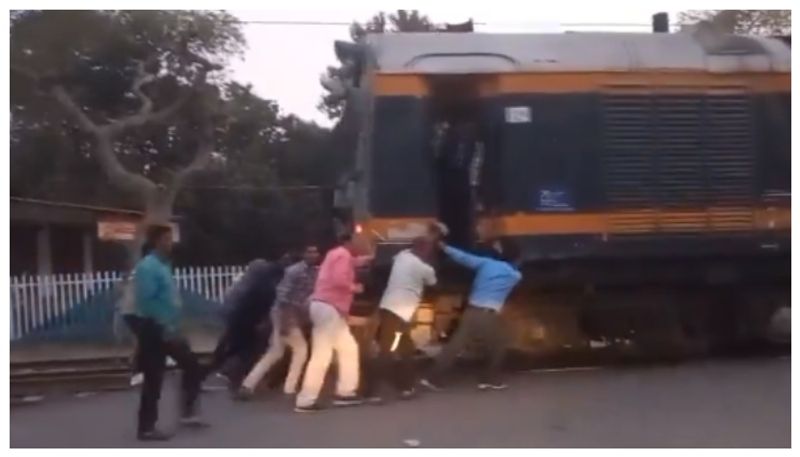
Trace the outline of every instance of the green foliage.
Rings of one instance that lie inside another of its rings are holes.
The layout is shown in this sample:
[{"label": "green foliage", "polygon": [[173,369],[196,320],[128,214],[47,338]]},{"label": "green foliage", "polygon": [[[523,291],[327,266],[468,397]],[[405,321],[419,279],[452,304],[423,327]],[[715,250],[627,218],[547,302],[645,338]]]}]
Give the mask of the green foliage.
[{"label": "green foliage", "polygon": [[[318,232],[324,230],[324,201],[318,192],[299,197],[279,187],[286,184],[325,185],[334,182],[337,165],[329,146],[330,131],[292,116],[283,116],[277,103],[255,95],[250,87],[228,80],[225,70],[227,63],[240,56],[246,44],[238,22],[229,13],[214,11],[12,11],[11,16],[11,195],[78,203],[141,208],[141,199],[121,193],[106,177],[95,158],[94,137],[83,132],[46,89],[52,82],[63,85],[95,123],[103,124],[137,112],[143,103],[131,90],[141,61],[157,77],[142,88],[158,110],[173,103],[199,70],[183,50],[188,49],[223,68],[204,90],[214,102],[224,103],[228,124],[216,132],[213,158],[209,166],[182,190],[176,203],[176,211],[182,218],[182,261],[196,263],[224,263],[250,260],[247,256],[267,255],[280,249],[281,243],[296,243],[312,219]],[[198,118],[208,100],[195,96],[166,124],[149,124],[127,131],[118,138],[116,155],[127,169],[159,183],[168,182],[175,172],[191,161],[196,149]]]},{"label": "green foliage", "polygon": [[[65,113],[45,88],[48,83],[58,83],[64,86],[94,122],[102,124],[136,112],[143,103],[131,90],[139,62],[144,62],[148,72],[159,75],[142,89],[153,101],[156,110],[173,103],[182,87],[186,86],[198,70],[184,50],[188,49],[221,66],[244,50],[244,38],[232,15],[222,12],[204,11],[19,11],[11,14],[11,122],[12,166],[21,171],[12,178],[12,193],[45,197],[59,195],[64,199],[86,194],[109,195],[109,185],[93,163],[92,138],[78,129],[74,119]],[[194,153],[192,146],[200,100],[194,98],[187,103],[171,125],[147,125],[125,133],[118,143],[118,156],[128,169],[159,181],[190,160]],[[32,164],[65,164],[41,168]],[[218,79],[213,83],[224,87],[224,80]]]},{"label": "green foliage", "polygon": [[[355,22],[350,26],[350,33],[352,41],[360,41],[367,33],[402,33],[431,32],[436,31],[437,27],[428,17],[417,10],[398,10],[392,13],[379,12],[363,23]],[[324,93],[316,107],[332,120],[338,120],[342,118],[344,105],[342,101],[328,93]],[[329,66],[326,70],[327,75],[331,76],[336,73],[337,69]]]},{"label": "green foliage", "polygon": [[703,20],[709,21],[720,30],[729,33],[749,35],[760,35],[771,36],[791,34],[791,10],[689,10],[679,14],[678,20],[680,24],[693,24]]}]

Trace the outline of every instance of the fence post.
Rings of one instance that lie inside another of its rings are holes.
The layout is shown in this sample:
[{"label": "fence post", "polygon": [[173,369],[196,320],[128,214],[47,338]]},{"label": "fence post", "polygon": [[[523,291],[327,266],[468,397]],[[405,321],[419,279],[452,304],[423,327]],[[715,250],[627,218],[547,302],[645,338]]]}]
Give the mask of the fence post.
[{"label": "fence post", "polygon": [[216,281],[216,288],[215,301],[218,303],[222,303],[223,298],[224,284],[223,269],[219,266],[215,266],[214,270]]},{"label": "fence post", "polygon": [[197,269],[193,267],[189,269],[190,273],[190,277],[191,283],[190,288],[192,292],[197,293],[198,287],[199,289],[198,284]]},{"label": "fence post", "polygon": [[74,274],[71,273],[66,275],[64,291],[64,306],[61,320],[61,325],[68,325],[72,308],[76,299],[75,294],[75,284],[76,282]]},{"label": "fence post", "polygon": [[39,318],[36,324],[39,329],[43,329],[46,322],[47,322],[49,313],[48,308],[50,295],[49,291],[50,281],[50,275],[43,275],[41,278],[38,289],[39,295],[36,305],[40,312]]},{"label": "fence post", "polygon": [[190,270],[188,267],[184,267],[180,269],[180,288],[184,289],[185,290],[189,290],[190,288],[190,282],[189,284],[190,276]]},{"label": "fence post", "polygon": [[12,325],[11,332],[11,339],[12,341],[18,338],[21,334],[19,323],[19,314],[18,316],[19,306],[18,283],[17,278],[12,276],[10,281],[11,291],[10,298],[11,304],[10,308],[11,312],[11,321]]},{"label": "fence post", "polygon": [[57,325],[61,320],[63,315],[64,287],[65,286],[64,282],[65,274],[59,274],[54,276],[52,287],[53,303],[53,314],[48,325],[52,326]]},{"label": "fence post", "polygon": [[181,288],[182,284],[181,285],[182,277],[182,269],[176,267],[173,271],[174,283],[175,287],[179,289]]},{"label": "fence post", "polygon": [[201,297],[206,298],[206,267],[202,266],[198,268],[198,293]]},{"label": "fence post", "polygon": [[94,284],[95,273],[83,273],[83,299],[86,300],[88,299],[90,294],[94,291]]},{"label": "fence post", "polygon": [[216,266],[208,266],[209,274],[209,295],[208,299],[214,302],[218,301],[217,300],[217,293],[218,289],[217,284],[218,279],[216,273]]},{"label": "fence post", "polygon": [[212,265],[207,267],[208,273],[208,295],[207,299],[211,301],[216,301],[216,289],[215,284],[216,280],[215,269]]},{"label": "fence post", "polygon": [[217,300],[216,299],[215,279],[216,280],[214,273],[214,266],[205,266],[208,275],[207,282],[208,294],[206,298],[209,300],[213,301]]},{"label": "fence post", "polygon": [[20,312],[23,317],[23,330],[26,335],[30,329],[31,325],[30,309],[28,297],[27,286],[27,273],[20,278],[21,281],[20,286],[20,293],[21,297],[20,306],[21,307]]}]

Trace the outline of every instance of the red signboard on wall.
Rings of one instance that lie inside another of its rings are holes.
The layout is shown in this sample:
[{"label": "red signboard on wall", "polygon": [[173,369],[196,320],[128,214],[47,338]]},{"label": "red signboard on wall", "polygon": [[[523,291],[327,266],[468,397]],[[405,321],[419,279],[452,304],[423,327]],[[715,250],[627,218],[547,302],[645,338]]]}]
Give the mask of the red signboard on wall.
[{"label": "red signboard on wall", "polygon": [[[97,228],[98,228],[97,235],[100,240],[107,241],[131,241],[135,239],[138,220],[133,219],[111,218],[106,218],[98,221]],[[171,223],[173,237],[175,242],[179,242],[180,238],[180,233],[178,223]]]}]

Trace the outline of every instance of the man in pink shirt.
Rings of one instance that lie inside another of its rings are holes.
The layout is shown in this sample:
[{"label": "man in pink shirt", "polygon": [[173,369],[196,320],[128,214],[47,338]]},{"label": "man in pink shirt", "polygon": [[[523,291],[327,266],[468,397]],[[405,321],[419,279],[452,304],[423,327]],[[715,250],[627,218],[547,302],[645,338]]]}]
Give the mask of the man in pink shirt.
[{"label": "man in pink shirt", "polygon": [[297,397],[295,411],[300,412],[311,412],[320,409],[317,400],[334,352],[336,353],[338,372],[336,396],[333,402],[334,406],[348,406],[360,404],[361,400],[356,393],[359,382],[359,352],[357,344],[348,325],[347,320],[354,294],[363,292],[363,285],[356,282],[355,271],[356,267],[371,260],[370,256],[356,257],[358,249],[351,235],[344,235],[341,240],[341,245],[329,251],[320,267],[309,307],[309,312],[312,323],[312,344],[311,357],[306,368],[302,389]]}]

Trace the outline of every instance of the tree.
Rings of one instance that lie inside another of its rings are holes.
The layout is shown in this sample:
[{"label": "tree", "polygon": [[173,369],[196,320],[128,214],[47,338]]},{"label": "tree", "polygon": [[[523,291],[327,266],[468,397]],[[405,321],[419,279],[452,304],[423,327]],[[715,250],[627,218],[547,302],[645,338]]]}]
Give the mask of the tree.
[{"label": "tree", "polygon": [[689,25],[704,21],[708,21],[719,30],[723,32],[747,35],[763,35],[770,36],[791,34],[791,10],[689,10],[679,14],[679,24]]},{"label": "tree", "polygon": [[[433,32],[438,30],[436,25],[425,15],[416,10],[397,10],[396,12],[388,14],[384,12],[379,12],[363,23],[354,22],[350,28],[351,39],[355,42],[362,40],[368,33],[410,33]],[[343,116],[344,102],[338,95],[328,92],[323,94],[317,106],[320,111],[324,113],[332,120],[339,120]],[[341,74],[341,68],[328,66],[324,75],[331,79]]]},{"label": "tree", "polygon": [[279,157],[279,149],[287,141],[279,106],[276,102],[260,98],[252,92],[252,87],[233,82],[225,86],[224,93],[227,101],[230,120],[227,131],[219,138],[216,151],[219,155],[217,166],[210,172],[207,180],[223,184],[235,183],[253,186],[263,186],[274,185],[280,180],[277,164]]},{"label": "tree", "polygon": [[363,24],[355,22],[351,25],[350,32],[351,37],[355,42],[361,39],[368,33],[414,33],[431,32],[437,30],[437,28],[426,15],[422,15],[416,10],[398,10],[394,13],[388,15],[383,12],[379,12]]},{"label": "tree", "polygon": [[[213,153],[208,165],[177,193],[172,212],[180,216],[182,242],[176,247],[176,261],[194,265],[249,262],[253,257],[269,257],[299,243],[307,236],[321,243],[330,225],[328,188],[335,179],[336,171],[346,162],[330,131],[291,115],[283,116],[277,103],[257,96],[250,87],[218,77],[206,81],[214,92],[212,99],[223,102],[226,128],[215,130]],[[81,129],[74,120],[50,95],[48,81],[34,80],[16,70],[12,74],[11,179],[12,195],[105,206],[144,207],[143,199],[136,193],[122,193],[107,177],[96,158],[94,137]],[[83,40],[68,39],[96,45],[96,40],[105,40],[112,49],[96,54],[91,65],[67,65],[63,74],[76,78],[69,85],[70,94],[79,98],[92,120],[100,122],[114,121],[140,109],[137,98],[124,92],[133,82],[136,72],[129,64],[127,48],[108,40],[119,33],[101,35],[96,12],[84,12],[70,16],[79,29],[91,30]],[[126,169],[159,184],[170,185],[175,173],[193,160],[197,145],[197,114],[201,108],[193,96],[165,124],[150,123],[131,130],[117,138],[117,158]],[[67,44],[52,48],[46,28],[63,22],[63,16],[40,17],[37,12],[23,12],[12,20],[12,48],[24,55],[24,48],[36,46],[53,55],[60,55]],[[172,83],[167,72],[161,71],[156,80],[142,87],[158,110],[174,102],[182,89],[191,89],[188,78]],[[219,65],[238,52],[227,44],[201,54]],[[52,66],[45,58],[43,62],[25,62],[46,74]],[[146,38],[167,49],[170,39]],[[110,29],[121,27],[118,20]],[[208,75],[225,74],[222,70]]]},{"label": "tree", "polygon": [[[220,137],[230,119],[221,85],[223,78],[217,75],[229,58],[241,52],[245,40],[233,17],[223,12],[167,11],[23,11],[13,13],[11,25],[12,107],[12,145],[15,129],[44,129],[55,124],[68,134],[58,134],[53,141],[62,141],[72,135],[91,156],[114,187],[135,197],[146,213],[144,223],[163,222],[170,220],[176,197],[189,178],[212,161]],[[66,117],[49,108],[54,104],[61,107]]]}]

